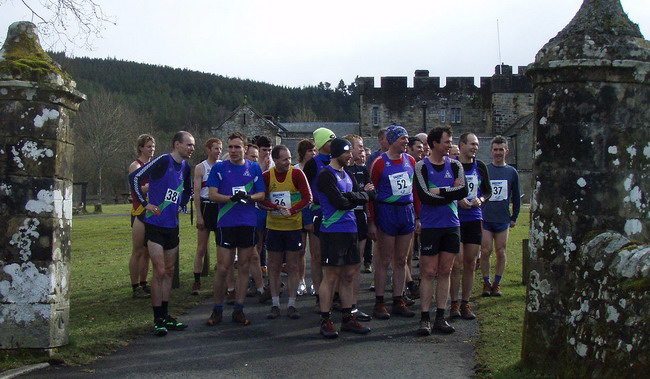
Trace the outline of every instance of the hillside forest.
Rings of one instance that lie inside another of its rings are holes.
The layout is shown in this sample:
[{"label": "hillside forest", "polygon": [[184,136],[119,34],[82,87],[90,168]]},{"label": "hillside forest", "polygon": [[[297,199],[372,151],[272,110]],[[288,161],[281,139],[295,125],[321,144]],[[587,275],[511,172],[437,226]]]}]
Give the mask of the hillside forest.
[{"label": "hillside forest", "polygon": [[295,88],[189,70],[110,59],[70,58],[61,53],[49,53],[77,81],[77,88],[88,97],[71,123],[74,129],[75,159],[74,182],[88,182],[88,194],[93,202],[108,203],[123,199],[128,190],[126,175],[127,167],[135,158],[135,140],[140,133],[151,133],[156,139],[156,155],[168,152],[172,135],[179,130],[188,130],[197,138],[197,149],[192,160],[193,165],[206,157],[200,142],[209,138],[210,129],[221,124],[245,99],[262,114],[271,116],[278,122],[306,122],[315,121],[348,122],[358,121],[359,113],[357,88],[353,78],[348,85],[342,80],[335,86],[325,81],[310,87]]}]

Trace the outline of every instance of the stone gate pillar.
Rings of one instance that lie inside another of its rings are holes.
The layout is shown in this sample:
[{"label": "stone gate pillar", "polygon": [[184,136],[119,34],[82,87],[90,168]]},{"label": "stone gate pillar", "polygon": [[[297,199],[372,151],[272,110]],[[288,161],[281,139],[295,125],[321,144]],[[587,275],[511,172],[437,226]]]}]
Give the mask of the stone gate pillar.
[{"label": "stone gate pillar", "polygon": [[527,72],[534,83],[535,102],[534,127],[536,137],[530,243],[531,265],[524,330],[522,357],[525,365],[544,369],[555,368],[561,377],[642,377],[650,374],[650,249],[647,245],[650,238],[650,43],[643,38],[637,25],[630,21],[617,0],[585,0],[573,20],[541,49]]},{"label": "stone gate pillar", "polygon": [[38,39],[36,26],[29,22],[18,22],[10,25],[6,41],[0,52],[0,201],[0,319],[0,349],[27,348],[49,348],[66,344],[68,340],[69,298],[70,237],[72,218],[72,177],[73,155],[72,132],[69,125],[70,115],[86,97],[76,90],[73,79],[41,49]]}]

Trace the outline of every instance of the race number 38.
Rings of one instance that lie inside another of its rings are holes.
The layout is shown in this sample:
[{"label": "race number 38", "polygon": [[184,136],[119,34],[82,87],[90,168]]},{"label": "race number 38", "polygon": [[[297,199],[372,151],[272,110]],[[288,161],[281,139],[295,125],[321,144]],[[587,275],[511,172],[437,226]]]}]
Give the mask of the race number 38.
[{"label": "race number 38", "polygon": [[491,180],[492,191],[492,195],[488,201],[500,201],[507,200],[508,192],[508,180]]},{"label": "race number 38", "polygon": [[170,188],[169,188],[166,193],[164,200],[165,201],[173,203],[175,203],[178,201],[179,197],[179,192]]}]

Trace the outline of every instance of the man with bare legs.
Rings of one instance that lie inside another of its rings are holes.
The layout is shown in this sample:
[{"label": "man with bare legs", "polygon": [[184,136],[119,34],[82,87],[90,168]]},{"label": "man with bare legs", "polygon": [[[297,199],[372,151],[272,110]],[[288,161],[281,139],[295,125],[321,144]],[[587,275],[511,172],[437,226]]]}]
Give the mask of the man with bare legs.
[{"label": "man with bare legs", "polygon": [[[428,136],[428,143],[431,149],[429,156],[417,163],[415,170],[415,184],[421,203],[420,218],[419,222],[421,229],[420,285],[421,319],[417,332],[421,335],[430,335],[432,329],[445,333],[453,333],[455,330],[444,317],[449,292],[450,276],[454,259],[460,248],[460,225],[456,201],[468,196],[464,173],[460,162],[448,157],[452,142],[452,132],[450,127],[443,126],[432,129]],[[434,282],[437,275],[436,302],[436,313],[433,325],[430,320],[429,311],[434,291]]]}]

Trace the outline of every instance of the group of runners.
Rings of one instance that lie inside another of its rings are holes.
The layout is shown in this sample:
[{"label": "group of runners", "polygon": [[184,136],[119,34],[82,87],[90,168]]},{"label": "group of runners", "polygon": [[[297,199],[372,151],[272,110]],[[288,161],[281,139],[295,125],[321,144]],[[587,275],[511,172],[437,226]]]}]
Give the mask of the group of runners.
[{"label": "group of runners", "polygon": [[[460,135],[457,158],[452,156],[452,129],[443,125],[410,138],[404,126],[391,125],[378,133],[379,150],[370,155],[361,137],[353,134],[340,138],[324,127],[313,131],[313,140],[302,140],[298,146],[298,164],[292,165],[292,152],[284,145],[272,146],[270,138],[257,136],[250,142],[238,131],[226,138],[227,155],[221,157],[223,142],[213,137],[205,143],[207,158],[193,169],[198,243],[195,257],[193,294],[201,290],[200,278],[210,233],[214,231],[217,248],[217,263],[213,286],[214,306],[206,324],[213,327],[223,321],[224,305],[233,305],[231,321],[245,326],[251,323],[243,311],[246,294],[257,294],[260,302],[272,301],[267,319],[278,319],[283,313],[290,319],[302,318],[295,301],[300,294],[313,293],[320,318],[320,334],[329,339],[339,336],[332,320],[332,309],[342,312],[340,330],[366,335],[371,330],[360,322],[415,316],[414,299],[420,298],[420,319],[417,334],[454,333],[445,315],[450,300],[449,318],[475,319],[469,302],[478,258],[483,276],[483,296],[502,296],[500,285],[505,266],[508,231],[517,221],[520,197],[517,171],[505,161],[508,151],[507,139],[497,136],[491,142],[492,162],[486,165],[476,158],[480,141],[473,132]],[[178,251],[178,211],[190,201],[192,190],[191,170],[187,162],[195,148],[194,138],[187,132],[177,132],[172,142],[172,152],[152,159],[156,141],[149,135],[140,136],[137,143],[138,157],[130,167],[130,181],[133,194],[133,253],[129,264],[134,297],[147,297],[150,290],[154,316],[154,335],[165,336],[168,330],[182,330],[188,326],[169,316],[168,305],[174,264]],[[375,305],[367,315],[357,307],[361,271],[374,274]],[[311,287],[305,285],[307,240],[310,254]],[[496,275],[490,279],[490,254],[496,250]],[[384,293],[390,282],[392,291],[390,313]],[[154,269],[150,288],[146,282],[149,259]],[[419,259],[419,285],[412,271],[414,259]],[[284,311],[280,301],[282,290],[289,295]],[[431,318],[430,307],[435,293],[435,315]],[[268,270],[268,286],[264,286],[263,268]],[[281,271],[287,272],[286,289],[281,279]]]}]

